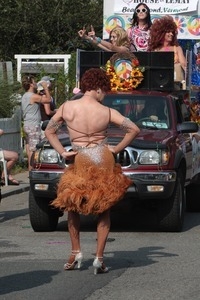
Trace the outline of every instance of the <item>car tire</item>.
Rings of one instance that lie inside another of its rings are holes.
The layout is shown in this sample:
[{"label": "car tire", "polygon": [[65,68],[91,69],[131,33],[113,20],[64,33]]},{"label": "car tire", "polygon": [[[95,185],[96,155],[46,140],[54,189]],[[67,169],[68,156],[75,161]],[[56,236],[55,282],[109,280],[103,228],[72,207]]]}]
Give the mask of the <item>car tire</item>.
[{"label": "car tire", "polygon": [[181,172],[179,172],[177,176],[177,179],[174,191],[171,197],[167,199],[159,200],[158,207],[158,226],[161,231],[176,232],[180,232],[182,229],[184,220],[185,208],[185,197],[183,179]]},{"label": "car tire", "polygon": [[52,208],[49,204],[51,200],[52,199],[46,199],[42,197],[35,197],[31,189],[30,188],[29,195],[29,210],[30,222],[32,227],[35,232],[44,232],[55,231],[57,227],[59,216],[59,210],[57,209]]},{"label": "car tire", "polygon": [[186,210],[189,212],[199,212],[200,210],[200,201],[199,197],[200,191],[200,185],[198,184],[190,184],[190,185],[186,187]]}]

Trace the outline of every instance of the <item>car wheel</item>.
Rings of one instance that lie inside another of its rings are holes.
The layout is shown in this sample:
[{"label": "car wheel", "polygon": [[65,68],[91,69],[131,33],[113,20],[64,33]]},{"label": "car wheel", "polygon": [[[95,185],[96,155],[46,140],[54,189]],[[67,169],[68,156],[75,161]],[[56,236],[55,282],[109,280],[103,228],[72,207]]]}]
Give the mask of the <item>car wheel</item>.
[{"label": "car wheel", "polygon": [[29,192],[29,213],[31,225],[34,231],[39,232],[45,232],[52,231],[56,230],[58,222],[59,216],[59,210],[57,209],[52,208],[49,204],[51,200],[52,199],[48,199],[41,197],[35,197],[31,189]]},{"label": "car wheel", "polygon": [[158,207],[158,223],[159,229],[163,231],[176,232],[180,232],[182,229],[183,224],[184,220],[185,206],[185,195],[184,190],[183,179],[180,171],[177,176],[177,179],[174,191],[171,197],[167,199],[159,200]]},{"label": "car wheel", "polygon": [[200,191],[200,185],[198,184],[192,184],[186,187],[186,208],[188,212],[191,212],[200,211],[200,201],[199,197]]}]

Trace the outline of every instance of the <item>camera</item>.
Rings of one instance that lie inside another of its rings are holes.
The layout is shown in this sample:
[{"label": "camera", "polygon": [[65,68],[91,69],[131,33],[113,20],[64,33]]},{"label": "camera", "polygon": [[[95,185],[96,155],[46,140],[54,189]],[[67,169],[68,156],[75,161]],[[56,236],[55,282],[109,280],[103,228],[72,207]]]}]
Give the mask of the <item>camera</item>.
[{"label": "camera", "polygon": [[[40,84],[45,81],[39,81],[37,84],[37,90],[40,95],[44,95],[45,93],[43,86]],[[49,82],[51,81],[46,81],[47,85],[47,87],[49,87],[51,83]]]}]

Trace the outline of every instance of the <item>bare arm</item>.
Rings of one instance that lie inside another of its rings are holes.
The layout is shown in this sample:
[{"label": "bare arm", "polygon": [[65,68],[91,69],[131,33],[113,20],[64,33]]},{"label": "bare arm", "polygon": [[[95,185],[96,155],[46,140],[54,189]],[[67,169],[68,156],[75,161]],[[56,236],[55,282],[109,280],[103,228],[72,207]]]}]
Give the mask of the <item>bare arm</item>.
[{"label": "bare arm", "polygon": [[79,36],[84,39],[93,44],[95,45],[93,46],[97,46],[103,50],[107,51],[111,51],[107,46],[102,44],[103,43],[98,43],[95,39],[95,31],[93,26],[91,24],[91,31],[86,34],[86,30],[84,26],[83,29],[78,32]]},{"label": "bare arm", "polygon": [[187,64],[186,59],[183,52],[182,48],[179,46],[178,45],[177,50],[178,58],[181,65],[185,72]]},{"label": "bare arm", "polygon": [[102,49],[107,51],[118,52],[122,52],[129,51],[129,49],[127,47],[123,46],[118,46],[114,45],[111,43],[100,38],[96,37],[92,38],[92,39],[88,37],[88,38],[85,39],[89,41],[93,44]]},{"label": "bare arm", "polygon": [[110,146],[109,147],[111,151],[117,154],[127,146],[128,146],[133,139],[139,134],[140,130],[137,125],[130,120],[131,119],[126,118],[117,111],[113,109],[111,109],[111,122],[112,122],[121,127],[126,133],[123,139],[115,146],[114,147]]},{"label": "bare arm", "polygon": [[107,51],[118,52],[122,52],[129,51],[129,49],[127,47],[123,46],[118,46],[114,45],[111,43],[104,40],[100,39],[96,37],[92,40],[92,43],[96,45],[100,48],[107,49]]},{"label": "bare arm", "polygon": [[83,26],[83,29],[79,31],[78,32],[78,33],[81,38],[86,40],[96,46],[106,51],[118,52],[122,52],[129,51],[129,50],[127,47],[123,46],[118,46],[114,45],[111,43],[95,36],[95,34],[94,30],[93,30],[87,34],[86,31],[86,30]]},{"label": "bare arm", "polygon": [[49,141],[51,145],[63,158],[68,159],[71,157],[73,157],[78,153],[73,151],[67,152],[60,142],[56,133],[57,130],[63,122],[62,113],[63,115],[63,109],[64,103],[63,105],[59,107],[59,108],[55,114],[50,120],[45,130],[45,135]]},{"label": "bare arm", "polygon": [[32,95],[30,103],[31,101],[31,104],[36,103],[34,102],[39,103],[50,103],[51,101],[51,96],[49,90],[47,86],[47,82],[43,81],[45,82],[41,82],[41,84],[43,87],[45,91],[45,94],[44,95],[40,95],[36,93]]},{"label": "bare arm", "polygon": [[56,110],[51,110],[50,104],[48,103],[44,103],[43,106],[44,104],[44,109],[47,116],[53,116],[56,112]]}]

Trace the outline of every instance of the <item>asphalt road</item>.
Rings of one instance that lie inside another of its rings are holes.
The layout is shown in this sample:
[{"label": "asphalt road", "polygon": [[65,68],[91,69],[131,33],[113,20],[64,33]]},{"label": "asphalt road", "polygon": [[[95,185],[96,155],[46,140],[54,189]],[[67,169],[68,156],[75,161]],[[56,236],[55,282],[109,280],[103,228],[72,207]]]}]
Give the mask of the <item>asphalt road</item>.
[{"label": "asphalt road", "polygon": [[0,299],[19,300],[37,299],[62,300],[75,299],[100,300],[161,300],[165,299],[196,300],[200,299],[200,261],[199,257],[200,249],[200,213],[186,213],[185,224],[183,231],[179,233],[169,233],[157,232],[152,225],[153,215],[144,209],[136,208],[133,213],[122,211],[112,214],[112,226],[105,252],[105,261],[110,270],[107,274],[94,275],[92,266],[96,243],[95,220],[91,217],[81,219],[81,231],[82,250],[84,254],[83,266],[81,270],[63,271],[63,265],[66,261],[70,252],[70,243],[67,228],[66,216],[62,217],[55,232],[34,233],[30,225],[28,211],[28,191],[23,193],[3,198],[0,208]]}]

